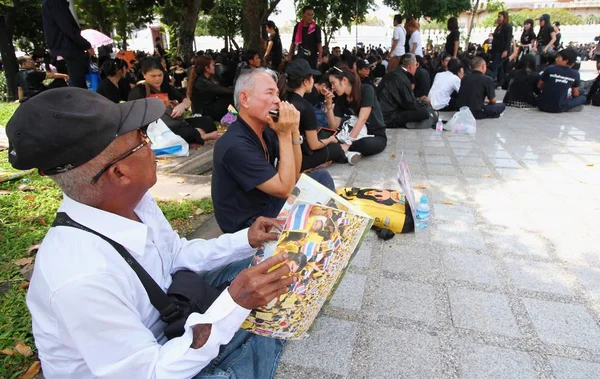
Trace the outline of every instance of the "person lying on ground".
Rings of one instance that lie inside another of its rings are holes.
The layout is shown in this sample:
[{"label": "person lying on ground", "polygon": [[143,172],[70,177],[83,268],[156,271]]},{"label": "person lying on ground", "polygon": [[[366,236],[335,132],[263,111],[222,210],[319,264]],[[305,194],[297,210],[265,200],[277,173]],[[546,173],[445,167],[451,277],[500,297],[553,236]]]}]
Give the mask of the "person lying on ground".
[{"label": "person lying on ground", "polygon": [[458,111],[457,98],[460,90],[461,80],[464,76],[464,68],[461,62],[457,59],[452,58],[448,64],[448,71],[442,72],[435,76],[433,85],[428,95],[431,100],[431,104],[433,109],[441,111]]},{"label": "person lying on ground", "polygon": [[[484,59],[480,57],[476,57],[471,60],[471,74],[466,75],[461,81],[461,85],[458,97],[457,104],[459,108],[465,106],[469,107],[472,113],[476,119],[495,118],[499,118],[505,109],[505,105],[501,103],[497,103],[495,92],[495,84],[492,78],[484,74],[487,70],[487,65]],[[484,104],[487,97],[488,104]]]},{"label": "person lying on ground", "polygon": [[[18,99],[22,102],[46,90],[56,88],[63,87],[67,85],[65,81],[68,79],[68,75],[64,74],[42,71],[38,70],[34,61],[30,56],[24,56],[17,59],[19,66],[19,70],[16,76],[16,82],[18,89]],[[47,79],[55,79],[47,87],[43,82]]]},{"label": "person lying on ground", "polygon": [[188,143],[203,145],[205,140],[214,140],[220,138],[213,120],[209,117],[197,117],[191,118],[189,122],[183,119],[184,111],[190,107],[191,101],[187,98],[172,85],[164,82],[164,71],[160,60],[156,57],[148,57],[142,61],[141,69],[145,82],[139,84],[131,90],[128,98],[130,101],[150,97],[157,97],[163,101],[165,108],[165,112],[161,119],[174,133],[180,136]]},{"label": "person lying on ground", "polygon": [[380,103],[385,125],[389,128],[400,128],[407,127],[408,122],[419,122],[429,118],[429,112],[427,102],[421,99],[417,99],[411,87],[411,83],[409,75],[414,75],[418,67],[417,59],[413,54],[409,53],[404,55],[400,59],[400,67],[393,72],[386,74],[380,83],[377,89],[377,96]]},{"label": "person lying on ground", "polygon": [[541,92],[537,100],[538,109],[545,112],[556,113],[564,112],[572,110],[581,110],[583,105],[587,100],[585,96],[580,96],[580,77],[579,72],[571,67],[576,63],[577,57],[576,52],[570,48],[559,51],[553,65],[547,67],[543,72],[537,85]]},{"label": "person lying on ground", "polygon": [[[289,63],[285,70],[285,75],[280,76],[280,82],[279,86],[282,99],[286,100],[296,108],[300,113],[299,131],[303,138],[303,142],[301,146],[302,154],[302,160],[301,171],[315,168],[330,161],[343,163],[347,162],[346,154],[341,145],[332,132],[327,137],[319,134],[319,129],[317,122],[315,110],[311,104],[304,97],[305,93],[311,91],[314,87],[314,76],[319,75],[320,71],[312,69],[306,60],[298,59]],[[351,163],[356,163],[356,158],[353,162],[350,160]]]},{"label": "person lying on ground", "polygon": [[[289,272],[287,264],[268,274],[270,268],[286,261],[285,253],[248,269],[255,249],[267,241],[277,240],[279,234],[267,232],[276,224],[275,220],[260,218],[249,229],[210,240],[187,240],[177,235],[148,191],[157,181],[155,157],[143,128],[164,114],[163,103],[155,98],[116,104],[96,93],[77,88],[62,88],[40,94],[20,106],[6,126],[11,148],[8,160],[17,169],[36,169],[53,180],[65,193],[59,211],[74,220],[50,227],[37,254],[35,268],[27,296],[27,304],[32,316],[33,332],[45,378],[191,378],[198,374],[209,375],[230,372],[238,378],[273,378],[283,341],[251,334],[239,328],[252,309],[266,304],[286,291],[294,278],[285,278]],[[165,325],[158,311],[149,300],[149,295],[134,268],[133,258],[146,273],[148,280],[158,286],[157,291],[167,291],[173,280],[172,275],[183,270],[201,272],[205,292],[213,291],[214,302],[208,301],[206,312],[186,314],[185,323],[167,342]],[[120,256],[118,245],[129,253],[130,257]],[[117,244],[109,243],[102,235]]]},{"label": "person lying on ground", "polygon": [[[259,216],[276,217],[294,188],[299,176],[302,163],[301,145],[303,141],[299,130],[300,114],[289,102],[280,102],[276,79],[276,74],[271,70],[260,68],[246,71],[239,78],[235,86],[234,102],[239,114],[236,122],[232,123],[225,134],[216,142],[213,156],[212,197],[217,223],[224,232],[236,232],[252,224]],[[334,190],[333,180],[326,170],[317,170],[308,174],[314,179],[330,189]],[[268,111],[279,111],[278,118],[272,117]]]}]

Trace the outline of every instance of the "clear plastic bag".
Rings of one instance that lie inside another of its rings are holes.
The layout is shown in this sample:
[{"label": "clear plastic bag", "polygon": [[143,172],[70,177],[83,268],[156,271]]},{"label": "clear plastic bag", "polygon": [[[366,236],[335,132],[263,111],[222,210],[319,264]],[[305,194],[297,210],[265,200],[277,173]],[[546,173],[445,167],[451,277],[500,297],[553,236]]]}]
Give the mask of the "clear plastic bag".
[{"label": "clear plastic bag", "polygon": [[176,134],[170,129],[167,126],[160,118],[158,120],[150,124],[147,129],[147,134],[152,142],[152,149],[155,153],[156,156],[167,157],[185,157],[189,155],[189,145],[183,138]]},{"label": "clear plastic bag", "polygon": [[473,115],[469,108],[465,106],[466,107],[461,107],[459,111],[444,125],[444,130],[445,130],[457,133],[463,133],[476,134],[476,120]]}]

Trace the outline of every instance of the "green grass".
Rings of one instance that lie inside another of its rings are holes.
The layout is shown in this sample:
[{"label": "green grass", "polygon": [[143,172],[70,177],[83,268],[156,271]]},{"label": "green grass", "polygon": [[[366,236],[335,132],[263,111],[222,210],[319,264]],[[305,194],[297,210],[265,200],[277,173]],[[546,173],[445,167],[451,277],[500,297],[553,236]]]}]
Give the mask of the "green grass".
[{"label": "green grass", "polygon": [[12,115],[19,105],[17,102],[17,104],[13,103],[0,103],[0,125],[5,126]]},{"label": "green grass", "polygon": [[[14,347],[17,343],[22,342],[34,349],[34,354],[30,357],[0,355],[0,378],[19,378],[37,358],[31,329],[31,319],[25,301],[26,291],[23,287],[27,282],[20,272],[20,267],[15,264],[16,260],[27,256],[27,249],[42,240],[54,218],[57,209],[62,199],[62,192],[51,180],[34,173],[21,179],[0,183],[0,191],[10,191],[9,194],[0,195],[0,350]],[[199,208],[205,214],[212,212],[212,202],[208,200],[184,200],[182,201],[159,201],[158,204],[175,229],[182,235],[192,231]],[[16,107],[14,104],[0,104],[0,124],[4,125]],[[0,169],[12,169],[8,161],[7,150],[0,152]],[[34,187],[32,191],[23,192],[17,188],[21,183]]]}]

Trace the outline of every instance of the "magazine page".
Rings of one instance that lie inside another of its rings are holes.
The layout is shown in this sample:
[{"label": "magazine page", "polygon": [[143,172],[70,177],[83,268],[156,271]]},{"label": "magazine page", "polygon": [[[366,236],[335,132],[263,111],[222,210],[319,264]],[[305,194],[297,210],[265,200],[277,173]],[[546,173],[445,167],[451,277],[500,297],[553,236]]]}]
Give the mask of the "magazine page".
[{"label": "magazine page", "polygon": [[[291,274],[297,277],[297,281],[289,287],[289,292],[276,298],[266,306],[252,311],[246,321],[242,324],[242,328],[260,335],[286,339],[300,339],[304,337],[325,301],[341,276],[350,259],[363,241],[373,222],[370,217],[355,213],[350,209],[337,209],[324,205],[300,201],[296,198],[291,207],[290,212],[283,225],[283,230],[273,252],[274,255],[287,253],[288,259],[282,264],[288,264]],[[255,263],[262,261],[263,257],[256,255]]]}]

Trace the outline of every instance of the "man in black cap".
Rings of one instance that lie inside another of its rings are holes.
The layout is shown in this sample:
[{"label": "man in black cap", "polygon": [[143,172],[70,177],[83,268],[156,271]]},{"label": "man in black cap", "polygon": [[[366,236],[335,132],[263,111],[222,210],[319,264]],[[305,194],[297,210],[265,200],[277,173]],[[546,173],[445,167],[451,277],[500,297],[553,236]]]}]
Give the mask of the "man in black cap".
[{"label": "man in black cap", "polygon": [[[265,305],[278,295],[284,293],[293,280],[281,279],[289,273],[289,268],[267,274],[269,268],[286,260],[280,255],[248,269],[256,248],[268,240],[277,240],[278,234],[266,232],[277,223],[261,217],[251,228],[213,240],[187,240],[179,238],[147,191],[157,181],[155,157],[143,128],[164,114],[164,105],[159,99],[144,99],[118,104],[90,91],[74,88],[62,88],[44,92],[23,103],[17,110],[6,127],[9,140],[9,161],[17,169],[38,169],[41,174],[50,176],[65,193],[59,211],[89,229],[81,228],[72,222],[50,228],[37,254],[35,269],[27,296],[27,303],[32,316],[34,335],[45,377],[89,378],[192,377],[201,371],[205,374],[231,372],[239,378],[271,378],[282,347],[281,341],[252,334],[239,329],[251,309]],[[172,283],[171,275],[180,270],[204,271],[203,278],[210,286],[228,285],[204,313],[190,313],[180,336],[167,340],[159,312],[150,301],[148,293],[133,268],[133,258],[162,291],[166,291]],[[131,255],[125,260],[114,246],[124,248]],[[115,244],[109,244],[102,236],[112,239]]]},{"label": "man in black cap", "polygon": [[374,87],[375,89],[375,86],[371,76],[371,65],[368,60],[364,59],[360,59],[356,61],[356,68],[362,84],[368,84]]}]

